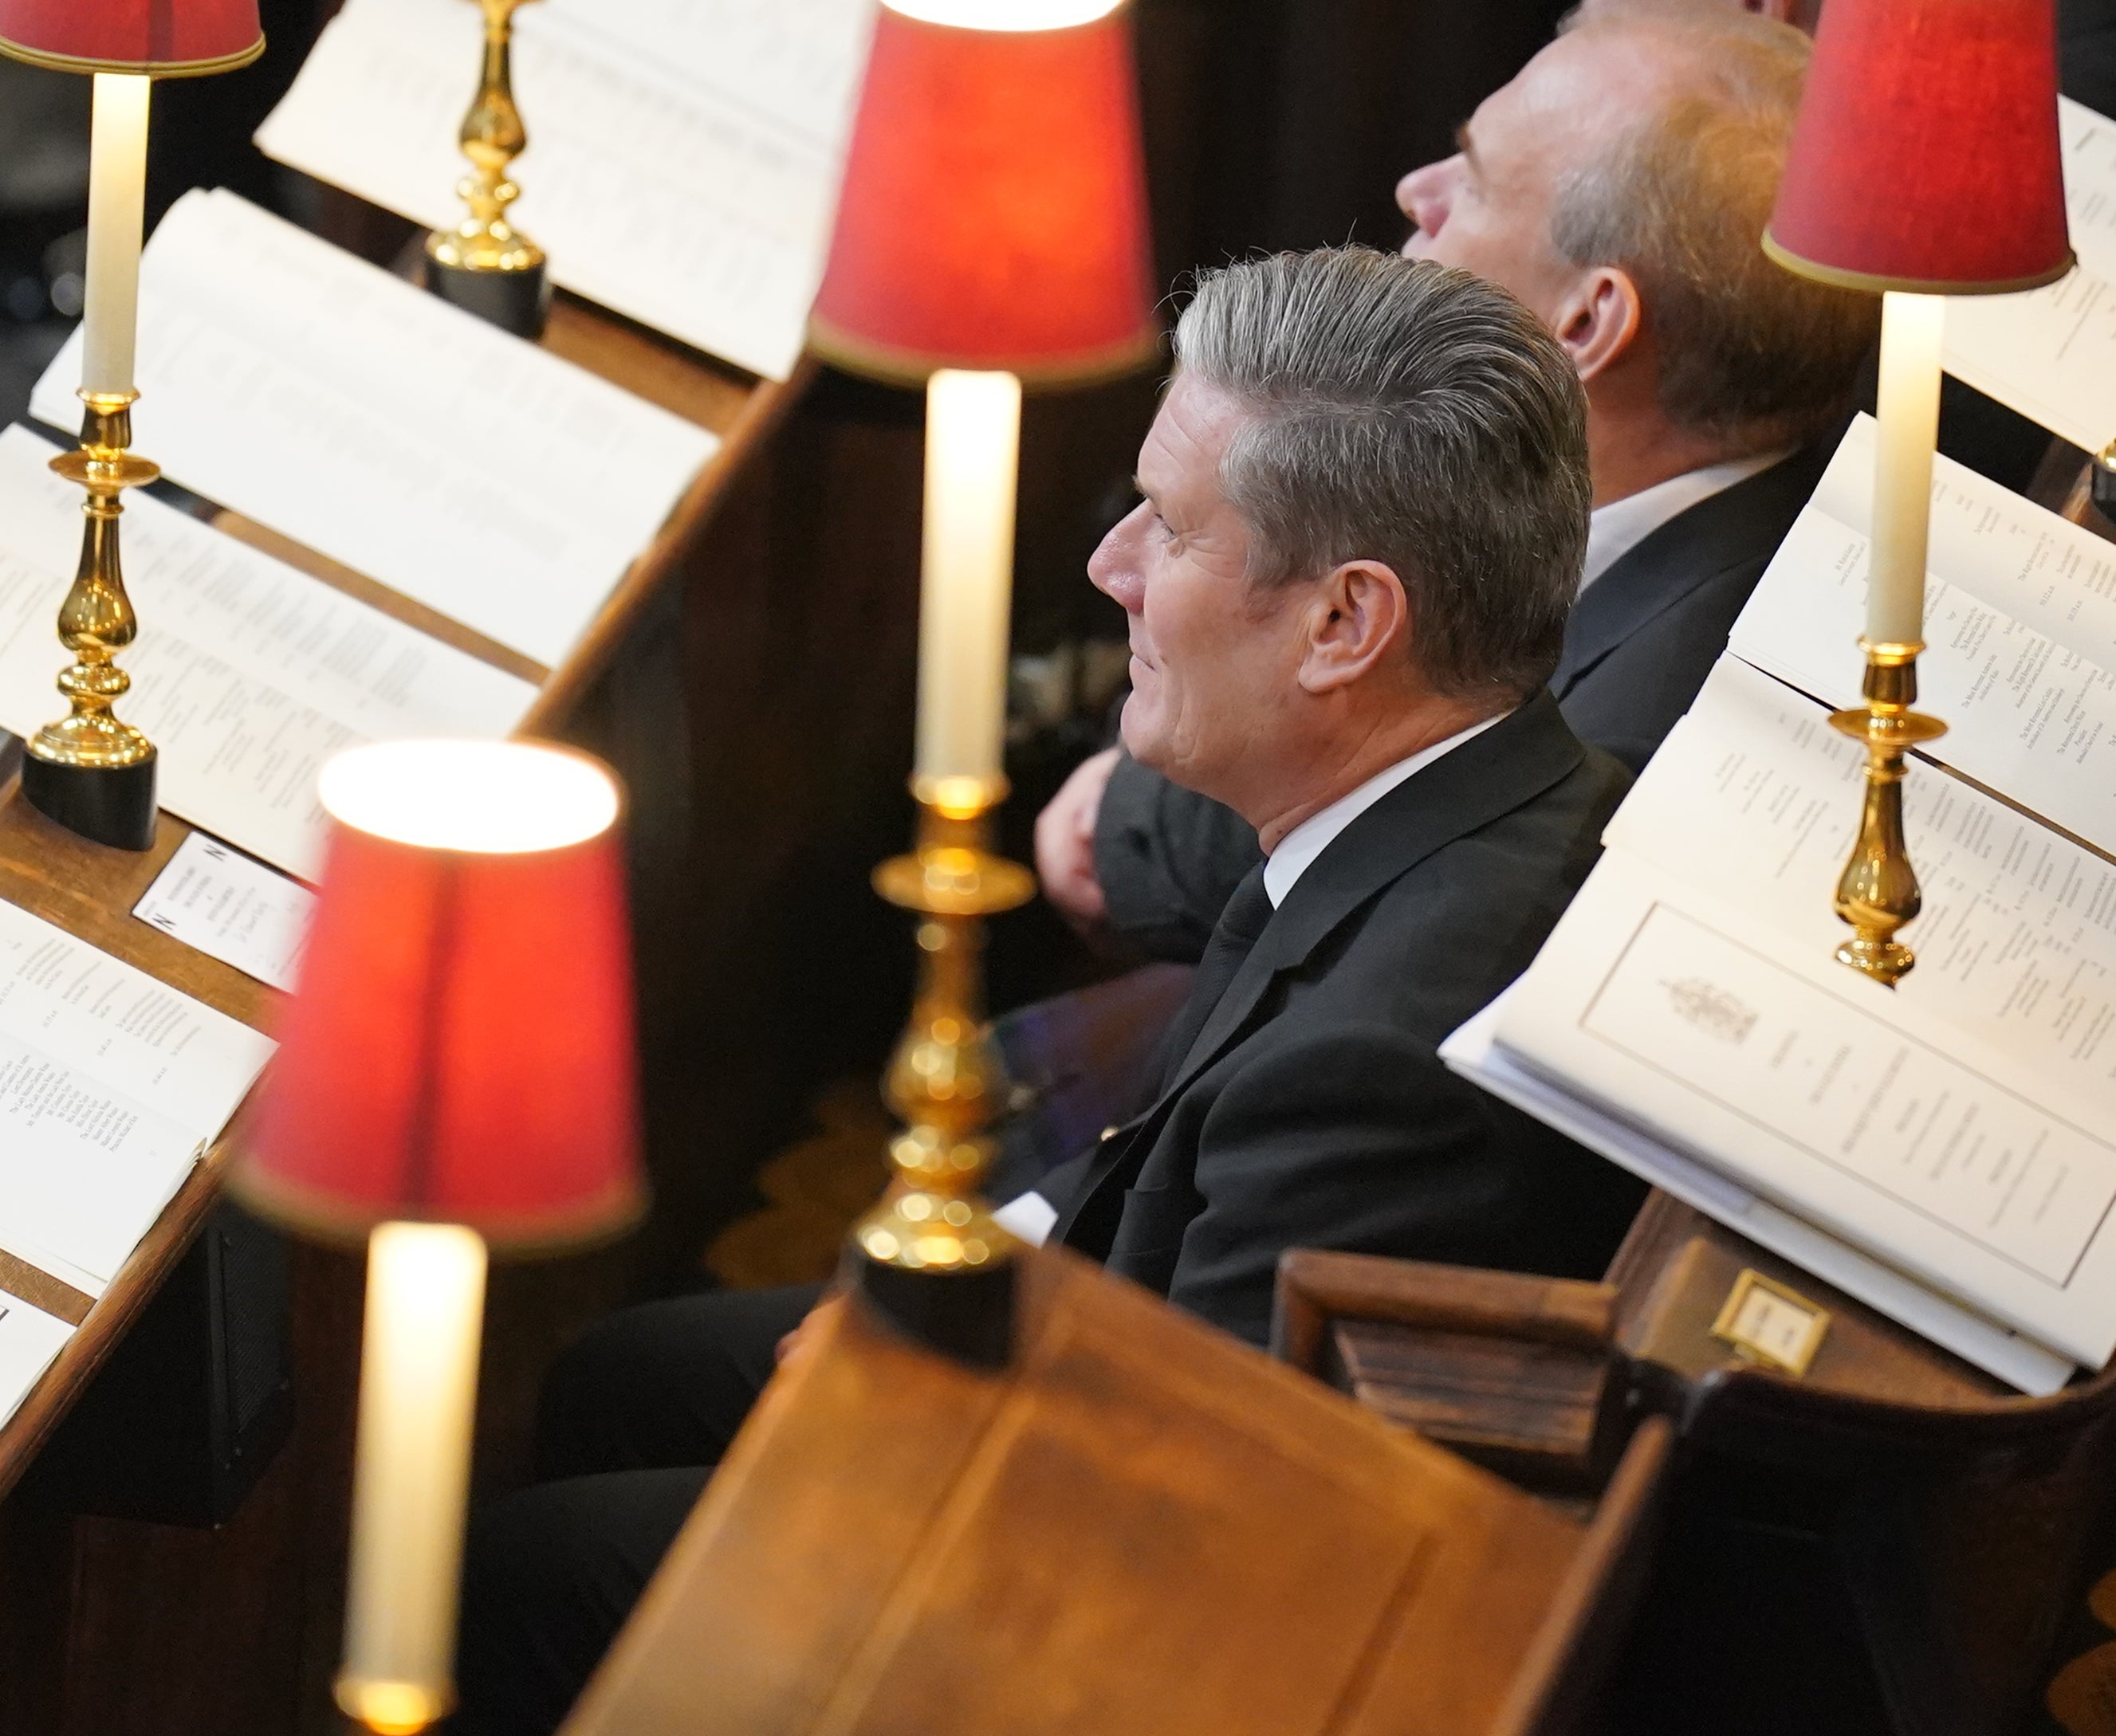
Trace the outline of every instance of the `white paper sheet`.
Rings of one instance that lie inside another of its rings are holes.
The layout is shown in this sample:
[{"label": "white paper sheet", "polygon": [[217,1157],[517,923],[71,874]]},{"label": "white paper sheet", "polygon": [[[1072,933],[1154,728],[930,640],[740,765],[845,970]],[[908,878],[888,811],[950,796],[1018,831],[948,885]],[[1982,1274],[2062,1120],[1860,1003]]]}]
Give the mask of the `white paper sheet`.
[{"label": "white paper sheet", "polygon": [[2089,452],[2098,452],[2116,434],[2116,123],[2062,96],[2058,103],[2069,228],[2080,265],[2065,278],[2040,290],[2006,296],[1966,296],[1949,298],[1946,317],[1944,364],[1948,371]]},{"label": "white paper sheet", "polygon": [[134,908],[134,916],[196,949],[283,991],[293,990],[297,964],[315,906],[315,896],[298,883],[203,832],[189,834]]},{"label": "white paper sheet", "polygon": [[[314,877],[324,820],[315,798],[315,777],[331,753],[365,741],[428,734],[500,737],[512,731],[536,695],[529,684],[441,643],[136,491],[128,496],[121,531],[127,583],[141,622],[140,636],[121,659],[135,682],[119,713],[146,732],[159,749],[159,800],[168,809],[292,873]],[[0,432],[0,726],[25,737],[64,709],[53,682],[67,660],[53,626],[78,557],[80,490],[48,471],[53,448],[19,426]]]},{"label": "white paper sheet", "polygon": [[1508,998],[1502,996],[1442,1042],[1439,1055],[1451,1069],[1755,1242],[1986,1371],[2034,1396],[2046,1396],[2062,1389],[2073,1372],[2075,1363],[1898,1272],[1748,1191],[1681,1151],[1649,1137],[1608,1110],[1520,1065],[1493,1040]]},{"label": "white paper sheet", "polygon": [[[1949,733],[1921,751],[2107,852],[2116,853],[2116,552],[2091,534],[1943,458],[1937,463],[1925,623],[1927,649],[1919,659],[1920,707],[1946,721]],[[1857,705],[1863,664],[1856,645],[1864,618],[1874,426],[1861,416],[1847,434],[1811,504],[1801,513],[1735,626],[1729,643],[1736,654],[1834,706]]]},{"label": "white paper sheet", "polygon": [[[546,0],[517,15],[513,79],[531,142],[514,167],[521,227],[546,250],[554,282],[769,378],[784,378],[796,359],[826,253],[841,163],[872,21],[872,0]],[[456,136],[475,87],[481,34],[477,12],[462,0],[350,0],[325,30],[291,90],[256,135],[266,154],[433,227],[452,226],[462,214],[455,187],[465,172]]]},{"label": "white paper sheet", "polygon": [[[142,261],[135,448],[175,480],[543,664],[560,663],[719,443],[711,434],[496,328],[225,192],[191,192],[177,202],[155,232]],[[37,383],[32,412],[61,429],[78,425],[79,331]]]},{"label": "white paper sheet", "polygon": [[[2116,1112],[2116,866],[1940,769],[1912,762],[1905,783],[1905,830],[1923,890],[1923,912],[1903,935],[1917,949],[1918,967],[1898,986],[1894,997],[2017,1057]],[[1719,896],[1751,915],[1777,943],[1825,957],[1843,935],[1830,902],[1858,824],[1864,783],[1864,751],[1829,727],[1822,705],[1728,656],[1648,766],[1604,835],[1610,847],[1666,866],[1700,861]]]},{"label": "white paper sheet", "polygon": [[1840,1239],[2084,1366],[2101,1367],[2116,1350],[2116,1154],[2105,1104],[2071,1091],[2016,1055],[1995,1050],[1758,920],[1619,850],[1605,855],[1506,1006],[1497,1040],[1523,1063]]},{"label": "white paper sheet", "polygon": [[0,1425],[12,1417],[74,1333],[74,1327],[18,1298],[0,1292]]},{"label": "white paper sheet", "polygon": [[51,1270],[39,1252],[49,1251],[103,1284],[113,1277],[254,1082],[274,1046],[259,1033],[12,905],[0,902],[0,1246]]}]

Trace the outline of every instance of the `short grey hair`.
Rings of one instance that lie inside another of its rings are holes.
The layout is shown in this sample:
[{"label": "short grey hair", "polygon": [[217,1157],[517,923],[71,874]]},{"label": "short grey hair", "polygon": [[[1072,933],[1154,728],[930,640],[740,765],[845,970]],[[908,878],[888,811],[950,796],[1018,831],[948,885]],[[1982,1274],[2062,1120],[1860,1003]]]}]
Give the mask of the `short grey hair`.
[{"label": "short grey hair", "polygon": [[1405,585],[1412,617],[1412,655],[1428,686],[1447,696],[1508,703],[1539,687],[1554,669],[1583,567],[1590,499],[1584,394],[1570,360],[1533,315],[1502,288],[1460,270],[1355,246],[1255,259],[1203,274],[1175,331],[1178,368],[1234,397],[1249,413],[1223,457],[1220,486],[1252,532],[1251,582],[1271,588],[1314,579],[1355,558],[1386,563]]},{"label": "short grey hair", "polygon": [[1848,413],[1863,362],[1879,335],[1879,297],[1799,278],[1769,260],[1760,246],[1785,163],[1811,50],[1808,39],[1791,25],[1739,11],[1672,8],[1663,0],[1630,0],[1567,20],[1567,34],[1628,34],[1675,48],[1688,63],[1677,88],[1656,112],[1635,119],[1592,161],[1569,172],[1557,186],[1550,237],[1558,252],[1578,267],[1617,266],[1634,279],[1659,353],[1661,407],[1672,422],[1749,452],[1824,437]]}]

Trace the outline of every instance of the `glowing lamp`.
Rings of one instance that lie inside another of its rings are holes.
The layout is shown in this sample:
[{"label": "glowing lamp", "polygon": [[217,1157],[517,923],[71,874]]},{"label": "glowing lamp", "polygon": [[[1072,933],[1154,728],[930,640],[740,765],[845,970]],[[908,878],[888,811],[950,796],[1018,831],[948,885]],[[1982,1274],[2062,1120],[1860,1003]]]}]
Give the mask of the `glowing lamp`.
[{"label": "glowing lamp", "polygon": [[1152,355],[1157,340],[1130,20],[1109,0],[895,0],[881,7],[846,170],[830,256],[812,319],[812,347],[832,361],[869,375],[919,383],[937,368],[1011,371],[1032,385],[1075,382],[1127,372]]},{"label": "glowing lamp", "polygon": [[256,59],[264,47],[256,0],[0,0],[0,49],[16,57],[61,70],[164,76],[204,75],[233,70]]},{"label": "glowing lamp", "polygon": [[379,1732],[414,1732],[444,1715],[451,1703],[454,1627],[487,1243],[511,1251],[550,1250],[608,1237],[635,1219],[645,1199],[637,1163],[634,1027],[617,784],[597,761],[525,742],[404,742],[357,748],[325,767],[319,792],[331,824],[315,919],[234,1187],[246,1203],[295,1229],[334,1239],[368,1238],[369,1274],[342,1708]]},{"label": "glowing lamp", "polygon": [[1920,911],[1920,891],[1901,838],[1901,780],[1904,751],[1944,732],[1942,723],[1915,712],[1916,655],[1922,649],[1925,579],[1947,295],[2016,292],[2054,282],[2071,269],[2057,112],[2056,23],[2053,0],[1831,0],[1823,14],[1793,140],[1763,246],[1785,269],[1828,284],[1883,293],[1875,485],[1869,571],[1865,706],[1838,713],[1833,722],[1869,751],[1869,791],[1859,838],[1837,891],[1836,909],[1854,933],[1836,952],[1840,962],[1892,985],[1915,962],[1893,934]]}]

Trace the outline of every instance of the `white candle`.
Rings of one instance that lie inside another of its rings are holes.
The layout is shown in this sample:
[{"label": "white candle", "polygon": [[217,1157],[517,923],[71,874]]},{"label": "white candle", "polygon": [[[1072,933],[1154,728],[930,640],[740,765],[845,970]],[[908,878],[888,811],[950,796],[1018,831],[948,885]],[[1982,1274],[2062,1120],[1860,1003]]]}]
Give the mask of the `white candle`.
[{"label": "white candle", "polygon": [[1021,393],[1019,380],[1010,373],[941,370],[928,384],[916,770],[922,779],[972,781],[987,788],[1001,773]]},{"label": "white candle", "polygon": [[83,391],[99,394],[125,394],[133,391],[139,261],[141,247],[151,80],[145,76],[98,73],[94,79],[90,204],[85,292]]},{"label": "white candle", "polygon": [[1870,644],[1913,644],[1921,641],[1934,456],[1938,429],[1944,300],[1939,296],[1889,292],[1884,297],[1877,410],[1879,425],[1866,635]]},{"label": "white candle", "polygon": [[351,1567],[343,1663],[336,1692],[341,1708],[378,1731],[415,1732],[445,1714],[453,1701],[453,1660],[486,1265],[483,1240],[469,1229],[443,1224],[389,1223],[370,1236],[361,1380]]}]

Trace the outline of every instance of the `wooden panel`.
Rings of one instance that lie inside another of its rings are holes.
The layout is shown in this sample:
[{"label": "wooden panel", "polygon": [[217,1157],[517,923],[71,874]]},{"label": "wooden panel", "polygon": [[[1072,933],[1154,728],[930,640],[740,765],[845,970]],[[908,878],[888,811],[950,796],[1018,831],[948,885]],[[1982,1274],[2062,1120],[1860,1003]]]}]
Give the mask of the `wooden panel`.
[{"label": "wooden panel", "polygon": [[1543,1488],[1570,1482],[1585,1487],[1595,1480],[1597,1443],[1616,1373],[1607,1354],[1471,1334],[1410,1329],[1389,1322],[1341,1321],[1332,1331],[1332,1381],[1380,1416],[1501,1473]]},{"label": "wooden panel", "polygon": [[985,1736],[1001,1721],[1014,1736],[1274,1736],[1299,1729],[1346,1736],[1483,1731],[1490,1727],[1543,1625],[1582,1533],[1539,1504],[1072,1256],[1046,1251],[1024,1260],[1017,1357],[1000,1376],[970,1371],[921,1349],[849,1307],[768,1392],[567,1729],[571,1736],[839,1735]]}]

